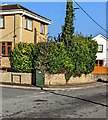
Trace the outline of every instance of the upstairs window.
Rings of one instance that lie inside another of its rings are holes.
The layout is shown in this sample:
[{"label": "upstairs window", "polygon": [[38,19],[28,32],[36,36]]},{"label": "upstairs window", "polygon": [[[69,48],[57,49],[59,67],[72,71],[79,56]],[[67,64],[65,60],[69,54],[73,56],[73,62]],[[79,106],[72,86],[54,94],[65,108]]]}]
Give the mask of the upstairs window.
[{"label": "upstairs window", "polygon": [[41,34],[45,34],[45,26],[42,22],[40,25],[40,32]]},{"label": "upstairs window", "polygon": [[98,45],[98,52],[101,53],[103,52],[103,45]]},{"label": "upstairs window", "polygon": [[4,17],[2,16],[0,16],[0,28],[4,28]]},{"label": "upstairs window", "polygon": [[9,56],[10,53],[12,48],[12,42],[2,42],[2,56]]},{"label": "upstairs window", "polygon": [[28,18],[25,18],[25,28],[28,30],[32,30],[32,20]]}]

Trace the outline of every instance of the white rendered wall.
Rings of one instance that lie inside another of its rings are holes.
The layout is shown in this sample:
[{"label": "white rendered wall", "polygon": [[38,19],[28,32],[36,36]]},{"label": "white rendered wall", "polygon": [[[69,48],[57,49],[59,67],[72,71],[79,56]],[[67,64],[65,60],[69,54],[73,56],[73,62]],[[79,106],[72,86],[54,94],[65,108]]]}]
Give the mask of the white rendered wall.
[{"label": "white rendered wall", "polygon": [[96,41],[97,41],[98,45],[103,45],[103,52],[101,53],[98,52],[96,55],[98,57],[95,59],[100,60],[104,60],[104,66],[106,66],[106,62],[108,65],[108,49],[107,51],[108,47],[108,41],[105,37],[100,34],[98,35],[92,39]]},{"label": "white rendered wall", "polygon": [[108,39],[106,42],[106,65],[108,68]]}]

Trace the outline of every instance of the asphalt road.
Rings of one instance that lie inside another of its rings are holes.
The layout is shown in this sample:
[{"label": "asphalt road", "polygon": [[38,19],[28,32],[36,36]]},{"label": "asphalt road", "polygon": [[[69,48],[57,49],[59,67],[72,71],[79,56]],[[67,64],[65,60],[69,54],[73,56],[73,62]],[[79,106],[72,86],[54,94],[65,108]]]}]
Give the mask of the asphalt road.
[{"label": "asphalt road", "polygon": [[6,88],[2,88],[2,118],[25,118],[23,119],[30,118],[102,118],[107,118],[107,114],[108,105],[106,100],[107,94],[106,84],[104,86],[88,88],[84,89],[72,90],[57,90],[53,91],[47,90],[49,91],[43,90],[30,90],[16,89]]}]

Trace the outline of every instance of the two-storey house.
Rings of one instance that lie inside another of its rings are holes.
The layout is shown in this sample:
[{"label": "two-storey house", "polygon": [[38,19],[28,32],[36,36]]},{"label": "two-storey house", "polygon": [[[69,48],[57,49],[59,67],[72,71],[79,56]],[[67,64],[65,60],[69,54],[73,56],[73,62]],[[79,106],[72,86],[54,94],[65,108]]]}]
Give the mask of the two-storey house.
[{"label": "two-storey house", "polygon": [[92,39],[96,41],[97,41],[98,45],[98,51],[96,55],[97,56],[96,61],[96,66],[101,66],[108,67],[108,39],[104,36],[102,34],[98,34],[97,36]]},{"label": "two-storey house", "polygon": [[18,4],[14,4],[10,5],[6,4],[8,5],[0,5],[0,64],[2,69],[5,69],[10,68],[9,56],[10,50],[14,47],[15,43],[23,42],[30,43],[47,42],[48,26],[50,23],[51,25],[51,20],[48,19],[38,14],[37,14],[30,10]]},{"label": "two-storey house", "polygon": [[92,39],[96,41],[97,41],[98,45],[98,51],[96,55],[97,56],[96,60],[96,64],[94,68],[94,71],[91,73],[96,74],[108,74],[108,39],[104,36],[102,34],[98,34],[97,36]]}]

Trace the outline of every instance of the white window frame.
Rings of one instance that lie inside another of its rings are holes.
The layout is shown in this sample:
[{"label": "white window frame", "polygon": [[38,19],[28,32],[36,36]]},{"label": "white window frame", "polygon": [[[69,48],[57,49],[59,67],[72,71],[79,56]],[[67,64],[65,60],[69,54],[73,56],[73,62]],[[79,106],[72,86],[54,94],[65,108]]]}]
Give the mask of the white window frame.
[{"label": "white window frame", "polygon": [[102,53],[103,51],[103,45],[99,44],[98,47],[98,53]]},{"label": "white window frame", "polygon": [[0,16],[0,28],[4,28],[4,16]]},{"label": "white window frame", "polygon": [[41,34],[45,34],[45,25],[42,23],[40,23],[40,32]]},{"label": "white window frame", "polygon": [[31,30],[32,32],[33,23],[31,19],[27,18],[25,18],[25,27],[27,30]]}]

